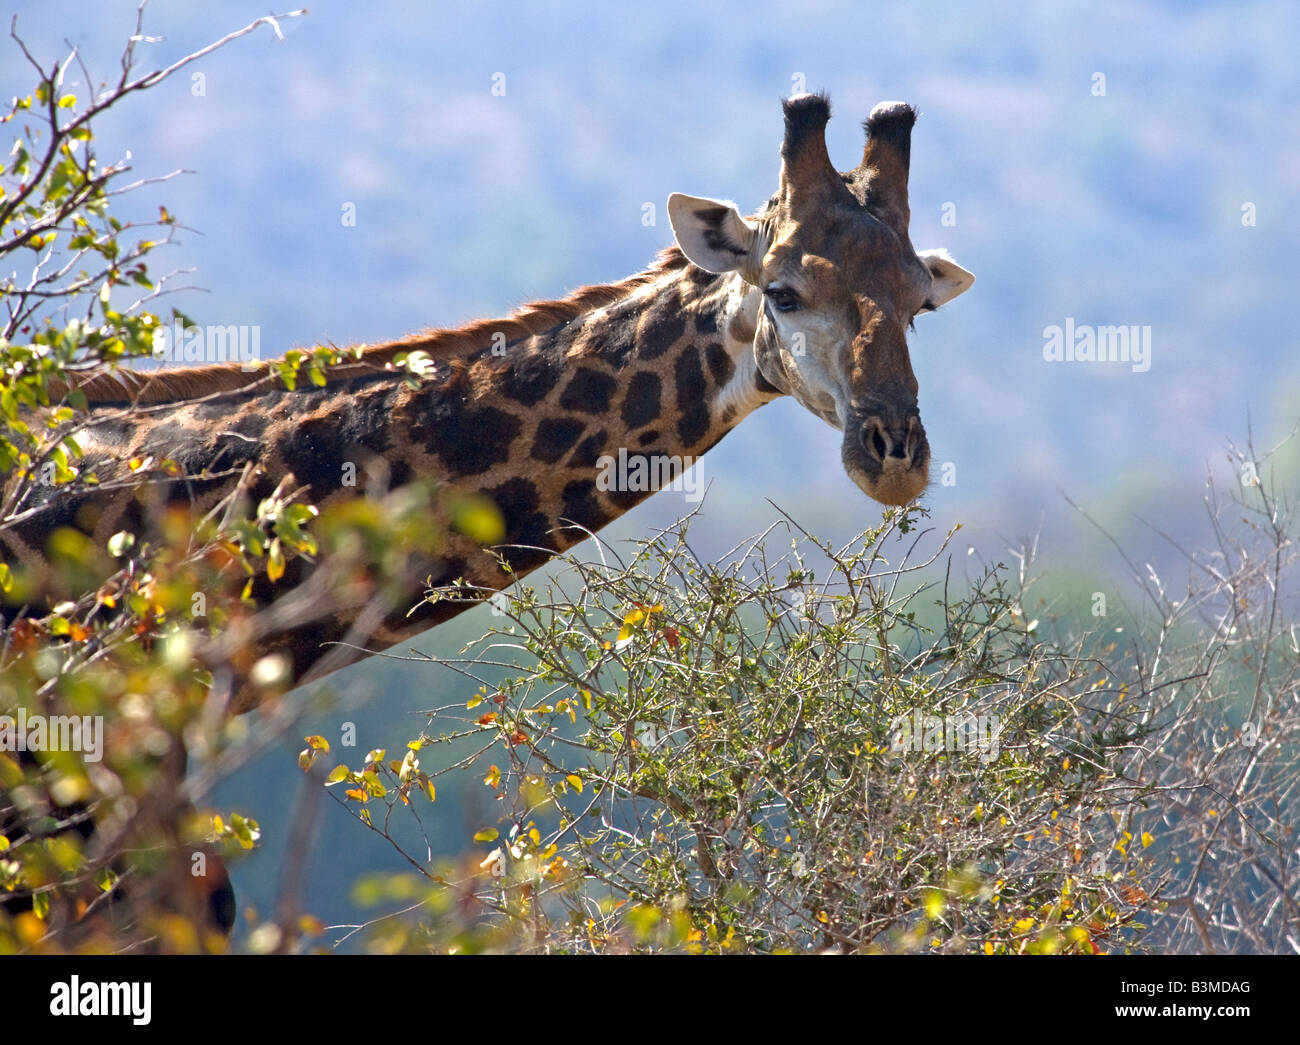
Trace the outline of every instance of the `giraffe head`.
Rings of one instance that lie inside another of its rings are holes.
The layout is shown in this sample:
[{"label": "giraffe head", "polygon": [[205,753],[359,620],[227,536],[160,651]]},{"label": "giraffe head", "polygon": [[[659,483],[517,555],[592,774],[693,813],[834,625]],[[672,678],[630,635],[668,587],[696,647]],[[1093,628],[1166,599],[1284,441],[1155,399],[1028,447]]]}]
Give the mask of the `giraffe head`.
[{"label": "giraffe head", "polygon": [[842,458],[847,473],[868,495],[885,504],[906,504],[920,495],[929,480],[930,450],[917,408],[917,381],[910,362],[906,335],[914,316],[939,307],[968,288],[975,278],[940,250],[914,251],[909,238],[908,178],[911,130],[917,113],[899,101],[878,104],[865,122],[866,143],[861,163],[843,174],[832,165],[824,139],[830,104],[822,95],[803,95],[786,101],[780,187],[760,216],[746,220],[732,203],[678,194],[669,197],[668,212],[678,245],[693,264],[714,273],[736,273],[747,305],[738,313],[744,338],[751,336],[758,375],[778,392],[788,394],[843,433]]}]

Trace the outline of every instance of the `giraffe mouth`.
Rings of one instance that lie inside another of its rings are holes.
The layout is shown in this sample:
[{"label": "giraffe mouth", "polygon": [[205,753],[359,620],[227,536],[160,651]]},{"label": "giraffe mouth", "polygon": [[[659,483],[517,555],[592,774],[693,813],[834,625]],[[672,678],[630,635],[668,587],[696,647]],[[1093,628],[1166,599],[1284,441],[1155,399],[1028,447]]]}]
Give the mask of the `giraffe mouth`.
[{"label": "giraffe mouth", "polygon": [[930,447],[918,414],[913,411],[882,411],[864,414],[855,412],[845,426],[842,459],[847,474],[868,496],[885,505],[896,506],[906,505],[919,498],[929,484]]}]

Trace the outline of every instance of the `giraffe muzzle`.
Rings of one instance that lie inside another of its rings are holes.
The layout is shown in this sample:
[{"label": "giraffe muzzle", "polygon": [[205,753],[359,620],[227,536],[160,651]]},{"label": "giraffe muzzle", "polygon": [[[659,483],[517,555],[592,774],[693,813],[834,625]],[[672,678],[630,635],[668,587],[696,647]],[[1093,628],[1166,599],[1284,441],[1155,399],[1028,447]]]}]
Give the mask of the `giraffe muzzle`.
[{"label": "giraffe muzzle", "polygon": [[857,413],[846,428],[842,456],[847,473],[865,493],[883,504],[901,505],[913,501],[924,491],[929,479],[930,451],[924,428],[914,407],[900,410],[883,408]]}]

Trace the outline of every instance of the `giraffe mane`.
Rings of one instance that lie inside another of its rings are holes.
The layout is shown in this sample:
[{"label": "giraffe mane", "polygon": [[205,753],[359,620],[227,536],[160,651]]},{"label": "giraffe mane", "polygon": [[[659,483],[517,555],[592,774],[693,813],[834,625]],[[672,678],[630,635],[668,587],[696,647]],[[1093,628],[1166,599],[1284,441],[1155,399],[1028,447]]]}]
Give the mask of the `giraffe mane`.
[{"label": "giraffe mane", "polygon": [[[544,333],[587,313],[620,300],[669,273],[688,267],[690,263],[675,245],[661,251],[647,270],[614,283],[584,286],[560,299],[530,302],[519,307],[506,318],[476,320],[455,328],[437,329],[362,348],[358,358],[326,370],[327,384],[384,370],[400,352],[424,351],[434,361],[457,361],[489,346],[494,336],[503,334],[508,342]],[[142,405],[191,400],[268,385],[276,378],[276,372],[263,365],[248,371],[239,362],[143,371],[121,368],[109,373],[99,373],[79,382],[73,379],[65,389],[54,389],[55,394],[77,388],[84,394],[89,405],[129,402]]]}]

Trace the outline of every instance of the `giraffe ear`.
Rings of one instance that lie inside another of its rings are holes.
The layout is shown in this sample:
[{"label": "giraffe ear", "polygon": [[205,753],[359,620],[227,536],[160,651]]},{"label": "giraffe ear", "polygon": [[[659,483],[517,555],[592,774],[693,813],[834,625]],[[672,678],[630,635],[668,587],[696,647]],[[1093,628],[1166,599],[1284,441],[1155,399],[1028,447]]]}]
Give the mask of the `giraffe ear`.
[{"label": "giraffe ear", "polygon": [[742,270],[747,267],[756,236],[756,229],[744,220],[733,203],[673,193],[667,200],[668,214],[677,244],[692,263],[709,272],[720,273]]},{"label": "giraffe ear", "polygon": [[953,261],[945,249],[940,248],[918,252],[918,256],[932,274],[932,288],[925,307],[921,311],[932,311],[969,289],[975,279],[974,275]]}]

